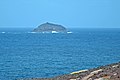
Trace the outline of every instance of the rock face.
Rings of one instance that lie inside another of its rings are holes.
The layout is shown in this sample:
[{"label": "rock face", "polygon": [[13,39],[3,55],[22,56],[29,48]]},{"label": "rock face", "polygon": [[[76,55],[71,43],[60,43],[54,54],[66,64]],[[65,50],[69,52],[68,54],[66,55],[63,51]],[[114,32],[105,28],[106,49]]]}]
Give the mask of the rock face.
[{"label": "rock face", "polygon": [[42,24],[33,30],[33,32],[37,32],[48,33],[56,33],[63,32],[61,33],[66,32],[67,32],[67,29],[61,25],[50,23],[47,22],[47,23]]}]

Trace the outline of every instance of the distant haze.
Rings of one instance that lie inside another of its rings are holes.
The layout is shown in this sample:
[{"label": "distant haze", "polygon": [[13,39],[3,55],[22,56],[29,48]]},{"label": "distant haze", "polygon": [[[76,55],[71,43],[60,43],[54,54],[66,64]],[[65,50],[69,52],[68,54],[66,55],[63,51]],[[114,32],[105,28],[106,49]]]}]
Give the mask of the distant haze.
[{"label": "distant haze", "polygon": [[26,27],[30,28],[29,27],[33,28],[41,24],[46,22],[50,22],[60,24],[69,28],[73,27],[86,28],[120,28],[120,0],[0,0],[0,28],[4,28],[9,27],[7,28],[16,27]]}]

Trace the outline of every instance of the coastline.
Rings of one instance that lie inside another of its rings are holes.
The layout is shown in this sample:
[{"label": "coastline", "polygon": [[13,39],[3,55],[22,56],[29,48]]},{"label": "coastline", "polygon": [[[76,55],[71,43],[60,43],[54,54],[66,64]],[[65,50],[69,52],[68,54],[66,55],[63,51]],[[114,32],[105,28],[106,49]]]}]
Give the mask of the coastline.
[{"label": "coastline", "polygon": [[25,79],[16,79],[19,80],[120,80],[120,62],[116,63],[115,63],[99,67],[87,70],[82,70],[70,73],[71,74],[67,74],[60,76],[59,76],[52,78],[39,78]]}]

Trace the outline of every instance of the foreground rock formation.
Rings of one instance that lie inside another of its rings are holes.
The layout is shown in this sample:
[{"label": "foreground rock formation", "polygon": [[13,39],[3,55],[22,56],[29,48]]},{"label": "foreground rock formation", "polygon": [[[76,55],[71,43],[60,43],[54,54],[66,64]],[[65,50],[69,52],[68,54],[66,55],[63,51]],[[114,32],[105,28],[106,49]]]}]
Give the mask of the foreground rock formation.
[{"label": "foreground rock formation", "polygon": [[33,32],[37,32],[48,33],[54,33],[67,32],[67,29],[61,25],[50,23],[47,22],[47,23],[42,24],[33,30]]},{"label": "foreground rock formation", "polygon": [[40,78],[26,79],[21,79],[24,80],[120,80],[120,62],[118,63],[116,63],[104,66],[92,69],[88,70],[81,70],[76,72],[72,72],[71,74],[60,76],[52,78]]}]

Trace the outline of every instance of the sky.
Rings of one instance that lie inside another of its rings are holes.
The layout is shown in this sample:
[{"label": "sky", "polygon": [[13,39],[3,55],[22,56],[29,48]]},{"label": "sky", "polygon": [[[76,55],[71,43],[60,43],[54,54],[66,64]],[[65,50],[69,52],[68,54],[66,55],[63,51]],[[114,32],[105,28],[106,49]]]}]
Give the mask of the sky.
[{"label": "sky", "polygon": [[14,27],[18,28],[19,27],[25,27],[23,28],[31,27],[35,27],[43,23],[48,22],[59,24],[63,25],[69,28],[69,27],[82,28],[120,28],[120,0],[0,0],[0,28],[3,27],[3,28],[7,27],[9,28]]}]

